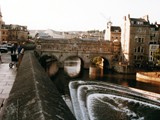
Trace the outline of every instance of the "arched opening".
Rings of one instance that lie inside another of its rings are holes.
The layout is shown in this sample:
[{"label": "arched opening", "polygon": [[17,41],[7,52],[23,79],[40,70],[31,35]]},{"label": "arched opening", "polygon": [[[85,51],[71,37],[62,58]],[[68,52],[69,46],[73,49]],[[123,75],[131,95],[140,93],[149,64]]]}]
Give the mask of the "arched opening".
[{"label": "arched opening", "polygon": [[108,60],[101,56],[95,56],[97,57],[93,57],[91,60],[91,61],[89,69],[89,76],[91,79],[95,79],[101,77],[103,77],[103,74],[108,72],[109,67],[109,63]]},{"label": "arched opening", "polygon": [[105,58],[103,56],[103,69],[104,73],[107,73],[109,70],[109,61]]},{"label": "arched opening", "polygon": [[42,55],[44,56],[40,57],[39,61],[42,66],[45,70],[49,76],[50,77],[54,76],[57,72],[59,68],[58,65],[58,59],[57,61],[56,57],[47,55]]},{"label": "arched opening", "polygon": [[82,69],[83,62],[80,57],[76,56],[71,56],[67,58],[64,60],[64,71],[69,77],[74,78],[79,76],[81,72],[81,67]]}]

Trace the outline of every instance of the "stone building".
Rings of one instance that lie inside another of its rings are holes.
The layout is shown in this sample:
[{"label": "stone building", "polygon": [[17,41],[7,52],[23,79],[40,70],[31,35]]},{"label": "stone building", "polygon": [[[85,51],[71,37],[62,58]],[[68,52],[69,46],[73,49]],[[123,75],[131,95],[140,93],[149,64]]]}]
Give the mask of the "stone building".
[{"label": "stone building", "polygon": [[149,20],[148,15],[145,16],[141,18],[130,18],[130,15],[124,17],[124,21],[122,26],[121,41],[121,46],[123,55],[122,56],[122,63],[124,63],[127,67],[132,68],[139,68],[146,67],[148,61],[149,53],[150,34],[150,24]]},{"label": "stone building", "polygon": [[[16,25],[11,25],[13,24],[9,25],[8,29],[9,28],[8,30],[7,41],[13,42],[18,41],[16,42],[20,42],[23,41],[21,42],[28,40],[28,31],[26,26]],[[4,26],[5,28],[5,25]]]},{"label": "stone building", "polygon": [[145,16],[141,18],[131,18],[130,15],[124,17],[124,21],[122,27],[121,39],[122,57],[122,63],[124,63],[127,67],[134,68],[144,68],[148,67],[153,66],[156,64],[156,59],[153,58],[153,55],[155,51],[159,48],[160,40],[160,25],[156,23],[154,24],[152,24],[150,23],[148,15]]},{"label": "stone building", "polygon": [[157,61],[153,56],[154,52],[159,48],[160,40],[160,25],[156,23],[155,24],[151,24],[150,27],[150,35],[149,50],[149,65],[151,66],[155,66]]},{"label": "stone building", "polygon": [[107,40],[114,42],[112,41],[116,40],[120,41],[121,39],[121,28],[118,26],[112,26],[112,22],[110,21],[108,22],[107,23],[107,27],[105,33],[104,39]]},{"label": "stone building", "polygon": [[5,23],[2,19],[2,14],[0,9],[0,43],[15,42],[19,42],[28,40],[28,33],[27,26],[15,25],[11,24],[7,25],[9,24],[5,24]]},{"label": "stone building", "polygon": [[105,31],[104,38],[105,41],[110,41],[111,44],[113,48],[113,54],[114,58],[113,61],[118,62],[120,60],[121,46],[121,42],[120,44],[121,38],[121,28],[118,26],[112,26],[112,22],[110,21],[108,22],[107,23],[107,27]]},{"label": "stone building", "polygon": [[2,18],[1,8],[0,11],[0,44],[2,40],[2,36],[1,25],[5,23],[4,22]]}]

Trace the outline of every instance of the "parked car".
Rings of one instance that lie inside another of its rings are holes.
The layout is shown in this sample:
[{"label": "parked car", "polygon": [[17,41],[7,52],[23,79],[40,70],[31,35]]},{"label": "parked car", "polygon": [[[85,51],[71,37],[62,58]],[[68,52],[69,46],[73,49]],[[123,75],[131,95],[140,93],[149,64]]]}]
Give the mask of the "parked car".
[{"label": "parked car", "polygon": [[12,44],[7,44],[7,47],[8,51],[11,51],[12,46],[13,48]]},{"label": "parked car", "polygon": [[0,52],[3,53],[7,53],[8,51],[8,49],[6,45],[0,45]]}]

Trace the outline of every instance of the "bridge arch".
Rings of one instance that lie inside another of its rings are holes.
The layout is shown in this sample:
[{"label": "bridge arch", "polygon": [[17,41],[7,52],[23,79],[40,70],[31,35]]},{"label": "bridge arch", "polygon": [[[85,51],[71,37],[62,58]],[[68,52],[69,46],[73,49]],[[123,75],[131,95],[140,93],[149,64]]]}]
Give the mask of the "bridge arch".
[{"label": "bridge arch", "polygon": [[84,63],[81,57],[77,56],[70,56],[66,57],[63,63],[63,65],[64,73],[71,77],[72,78],[79,77],[77,76],[81,75],[84,64]]},{"label": "bridge arch", "polygon": [[58,66],[58,62],[57,58],[53,55],[49,54],[45,54],[41,55],[41,56],[39,60],[40,63],[50,77],[54,75],[58,72],[59,67]]},{"label": "bridge arch", "polygon": [[[109,59],[107,57],[100,55],[94,55],[96,56],[92,56],[90,60],[91,61],[95,58],[99,57],[102,58],[103,62],[102,60],[103,68],[104,69],[109,69],[110,67]],[[90,62],[90,64],[91,64],[91,63]]]}]

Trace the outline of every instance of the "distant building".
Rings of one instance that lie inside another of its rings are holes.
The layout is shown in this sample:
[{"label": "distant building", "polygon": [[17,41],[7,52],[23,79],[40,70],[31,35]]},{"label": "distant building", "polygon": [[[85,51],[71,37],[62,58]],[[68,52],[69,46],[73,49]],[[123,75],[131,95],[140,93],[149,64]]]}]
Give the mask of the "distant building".
[{"label": "distant building", "polygon": [[107,23],[107,27],[105,31],[104,40],[108,40],[114,42],[112,41],[116,40],[120,41],[121,39],[121,28],[118,26],[112,26],[112,22],[110,21],[108,22]]},{"label": "distant building", "polygon": [[0,9],[0,43],[15,42],[19,42],[28,40],[28,33],[27,26],[16,25],[10,24],[8,25],[4,23],[6,22],[3,22],[2,18],[2,14]]},{"label": "distant building", "polygon": [[0,44],[2,40],[2,36],[1,25],[4,24],[5,24],[2,18],[1,8],[0,11]]},{"label": "distant building", "polygon": [[105,30],[104,36],[104,40],[106,41],[110,41],[111,45],[112,45],[114,58],[113,61],[118,62],[120,61],[121,55],[120,56],[121,52],[121,28],[118,26],[112,26],[112,22],[110,20],[108,23],[107,21],[107,26]]},{"label": "distant building", "polygon": [[33,38],[38,37],[36,38],[45,39],[55,39],[60,38],[65,39],[63,38],[70,39],[77,37],[75,36],[77,35],[73,32],[65,32],[55,31],[51,29],[46,29],[48,30],[29,30],[29,32],[32,37]]}]

